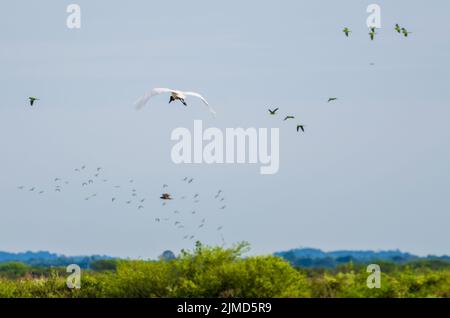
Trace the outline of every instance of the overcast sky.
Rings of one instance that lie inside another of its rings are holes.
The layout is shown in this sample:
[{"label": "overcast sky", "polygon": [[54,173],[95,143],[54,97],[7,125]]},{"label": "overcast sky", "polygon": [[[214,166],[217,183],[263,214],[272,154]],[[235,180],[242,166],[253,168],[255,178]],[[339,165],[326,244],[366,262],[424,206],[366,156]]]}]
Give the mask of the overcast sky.
[{"label": "overcast sky", "polygon": [[[208,244],[222,244],[219,225],[226,244],[244,240],[251,243],[253,253],[266,253],[303,246],[325,249],[399,249],[419,254],[450,254],[450,105],[449,101],[450,51],[449,1],[297,1],[143,1],[124,4],[118,1],[54,1],[3,1],[0,13],[0,205],[0,251],[48,250],[66,254],[106,254],[125,257],[155,257],[166,249],[193,248],[193,241],[182,239],[187,233]],[[280,169],[276,175],[260,175],[259,164],[223,165],[175,165],[170,159],[172,130],[180,126],[193,130],[193,120],[201,119],[205,128],[280,128]],[[217,111],[217,119],[212,118],[200,101],[191,99],[187,108],[178,103],[168,104],[168,96],[157,96],[141,113],[133,109],[133,102],[152,86],[200,91]],[[373,2],[381,5],[381,27],[372,43],[368,37],[366,7]],[[81,30],[66,28],[66,5],[75,2],[81,6]],[[407,39],[392,30],[396,22],[413,32]],[[162,207],[159,197],[164,189],[176,198]],[[28,95],[41,98],[33,108],[27,104]],[[55,178],[61,178],[62,193],[55,192]],[[268,116],[268,108],[280,107],[278,116]],[[305,124],[305,134],[295,132],[297,122]],[[341,31],[346,25],[353,31],[348,39]],[[213,198],[219,189],[223,190],[224,201]],[[180,181],[187,175],[195,178],[191,184]],[[182,221],[186,229],[176,229],[175,222]],[[92,178],[95,184],[82,187],[82,183]],[[283,122],[284,115],[297,116],[291,121]],[[87,169],[79,173],[73,170],[85,164]],[[93,176],[97,167],[103,167],[98,178]],[[326,103],[331,96],[339,98],[335,103]],[[198,192],[198,204],[191,198]],[[204,217],[205,227],[197,229]],[[137,210],[141,198],[144,209]]]}]

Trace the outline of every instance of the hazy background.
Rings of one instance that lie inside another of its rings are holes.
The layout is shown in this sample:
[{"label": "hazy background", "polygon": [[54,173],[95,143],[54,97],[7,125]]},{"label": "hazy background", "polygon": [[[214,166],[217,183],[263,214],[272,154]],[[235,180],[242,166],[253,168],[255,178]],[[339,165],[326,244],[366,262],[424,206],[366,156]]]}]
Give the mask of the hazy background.
[{"label": "hazy background", "polygon": [[[120,1],[2,1],[0,16],[0,251],[48,250],[67,254],[105,254],[128,257],[155,257],[165,249],[192,248],[193,241],[182,240],[183,232],[173,227],[175,208],[203,243],[220,245],[222,240],[216,229],[220,224],[226,244],[247,239],[252,245],[252,253],[266,253],[301,246],[330,249],[400,249],[423,255],[450,253],[450,111],[449,106],[450,46],[449,1],[137,1],[125,4]],[[203,119],[205,127],[280,127],[281,159],[278,175],[259,175],[259,165],[174,165],[170,159],[170,132],[179,125],[192,129],[194,119]],[[150,87],[165,87],[201,91],[217,111],[217,119],[212,118],[198,100],[191,100],[189,108],[167,103],[169,96],[157,97],[145,111],[135,112],[132,103]],[[381,5],[382,27],[371,43],[366,26],[366,7],[373,2]],[[74,170],[84,164],[91,174],[100,165],[108,182],[81,188],[82,179]],[[77,2],[82,8],[82,30],[71,30],[66,28],[66,6]],[[200,193],[200,203],[176,200],[163,208],[158,198],[165,182],[175,197]],[[137,211],[136,204],[126,205],[132,186],[139,190],[139,198],[146,197],[145,209]],[[227,208],[222,211],[212,197],[219,188],[224,191]],[[54,193],[55,176],[71,182],[61,193]],[[406,39],[392,29],[396,22],[414,32]],[[267,107],[280,107],[279,117],[267,116]],[[32,109],[27,103],[28,95],[42,99]],[[296,134],[296,122],[306,124],[306,134]],[[185,175],[196,178],[189,186],[180,181]],[[286,123],[281,120],[286,113],[299,118]],[[203,230],[195,230],[199,219],[207,218]],[[47,191],[41,195],[28,191],[32,186]],[[348,39],[341,32],[346,25],[353,31]],[[169,222],[154,223],[155,217],[171,217]],[[340,98],[335,104],[326,102],[331,95]],[[95,199],[84,201],[90,193],[99,193]],[[111,188],[121,183],[121,190]],[[25,184],[24,192],[16,188]],[[119,198],[113,205],[111,196]]]}]

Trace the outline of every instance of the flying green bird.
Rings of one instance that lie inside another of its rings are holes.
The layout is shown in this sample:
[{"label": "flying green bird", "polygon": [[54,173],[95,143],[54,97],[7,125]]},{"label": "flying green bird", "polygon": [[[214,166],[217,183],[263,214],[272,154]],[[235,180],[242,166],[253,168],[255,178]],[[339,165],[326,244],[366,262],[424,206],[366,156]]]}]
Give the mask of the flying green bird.
[{"label": "flying green bird", "polygon": [[296,128],[297,132],[301,129],[303,133],[304,131],[304,125],[297,125]]},{"label": "flying green bird", "polygon": [[401,33],[401,29],[399,25],[400,24],[396,24],[395,26],[395,30],[399,33]]},{"label": "flying green bird", "polygon": [[275,115],[279,108],[275,108],[274,110],[268,109],[268,112],[269,110],[270,115]]},{"label": "flying green bird", "polygon": [[35,97],[29,97],[28,100],[29,98],[30,106],[33,106],[34,102],[40,99],[37,98]]},{"label": "flying green bird", "polygon": [[404,36],[407,37],[408,37],[409,34],[413,32],[410,32],[405,29],[406,28],[401,28],[401,30]]},{"label": "flying green bird", "polygon": [[349,32],[350,33],[352,32],[347,28],[349,27],[345,27],[343,30],[343,31],[347,38],[349,36]]},{"label": "flying green bird", "polygon": [[292,116],[289,115],[285,117],[284,120],[285,121],[289,119],[293,119],[296,117]]},{"label": "flying green bird", "polygon": [[330,97],[328,100],[328,102],[334,101],[338,99],[337,97]]}]

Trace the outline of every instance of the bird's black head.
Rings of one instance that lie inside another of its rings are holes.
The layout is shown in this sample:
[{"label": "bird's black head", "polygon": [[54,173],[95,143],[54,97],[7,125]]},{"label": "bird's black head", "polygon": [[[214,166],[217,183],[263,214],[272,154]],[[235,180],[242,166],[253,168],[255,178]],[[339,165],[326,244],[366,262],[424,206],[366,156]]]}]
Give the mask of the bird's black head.
[{"label": "bird's black head", "polygon": [[175,101],[175,98],[172,96],[170,96],[169,104],[174,101]]}]

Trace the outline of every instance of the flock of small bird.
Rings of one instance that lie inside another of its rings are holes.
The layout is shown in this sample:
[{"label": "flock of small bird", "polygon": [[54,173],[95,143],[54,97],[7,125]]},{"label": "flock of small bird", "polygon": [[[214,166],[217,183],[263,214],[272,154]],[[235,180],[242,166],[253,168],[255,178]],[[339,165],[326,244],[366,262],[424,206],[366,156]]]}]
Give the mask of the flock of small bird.
[{"label": "flock of small bird", "polygon": [[[394,30],[398,33],[404,35],[404,37],[408,37],[408,35],[412,33],[405,28],[400,26],[399,24],[395,24]],[[375,27],[371,27],[370,26],[368,35],[372,41],[375,39],[376,31],[375,33],[376,29]],[[350,37],[349,36],[352,31],[347,27],[346,26],[343,30],[343,34],[344,33],[346,37]]]},{"label": "flock of small bird", "polygon": [[[270,108],[268,109],[269,115],[273,116],[277,115],[279,108],[271,109]],[[305,125],[303,124],[297,124],[296,126],[296,130],[298,133],[301,129],[302,132],[305,132]],[[295,119],[296,117],[292,115],[286,115],[283,120],[284,121],[290,120],[291,119]],[[335,101],[339,98],[335,97],[331,97],[328,99],[328,103]]]},{"label": "flock of small bird", "polygon": [[[99,167],[88,169],[85,164],[72,170],[76,173],[69,178],[56,177],[52,179],[50,184],[45,187],[29,186],[19,185],[18,189],[22,191],[34,192],[41,195],[47,192],[52,192],[59,193],[70,190],[71,186],[80,191],[80,190],[86,194],[81,198],[85,201],[103,198],[103,202],[109,202],[114,205],[121,204],[132,207],[139,211],[146,211],[145,204],[153,199],[162,201],[161,205],[163,208],[162,215],[155,215],[154,222],[161,223],[165,222],[169,224],[172,222],[175,229],[183,232],[181,237],[185,240],[193,240],[201,229],[203,229],[208,225],[207,216],[200,212],[200,193],[191,193],[195,188],[194,177],[184,177],[176,184],[175,189],[184,188],[185,195],[175,196],[168,191],[169,185],[163,184],[160,196],[153,195],[149,196],[143,195],[144,191],[138,191],[134,179],[129,179],[125,183],[117,184],[104,177],[103,168]],[[223,195],[223,190],[220,189],[216,192],[210,193],[205,199],[212,200],[218,212],[226,209],[225,198]],[[219,234],[223,243],[225,242],[222,234],[223,224],[214,228]],[[170,207],[173,208],[172,214],[166,210]],[[156,212],[154,206],[150,212]]]},{"label": "flock of small bird", "polygon": [[[169,103],[176,101],[180,101],[184,106],[187,106],[185,99],[190,96],[199,98],[207,107],[210,112],[215,116],[216,112],[209,105],[205,98],[197,92],[187,92],[165,88],[154,88],[146,93],[134,103],[137,109],[144,107],[152,97],[163,94],[170,94]],[[102,177],[102,167],[96,167],[92,174],[86,175],[87,167],[84,165],[73,170],[83,176],[79,184],[82,188],[89,189],[94,184],[101,183],[108,184],[108,179]],[[145,210],[146,197],[139,196],[136,189],[132,188],[130,193],[131,197],[119,200],[118,196],[110,196],[109,200],[113,204],[117,204],[122,201],[126,206],[134,204],[137,210]],[[165,183],[162,188],[164,192],[157,198],[162,201],[162,206],[167,207],[169,202],[186,202],[189,198],[185,195],[178,197],[174,197],[168,190],[169,186]],[[170,221],[174,221],[173,224],[178,230],[186,230],[187,224],[180,219],[181,211],[175,208],[172,215],[176,216],[175,220],[168,216],[161,216],[155,217],[155,222]],[[58,177],[54,179],[53,191],[58,193],[71,184],[71,181],[62,179]],[[218,209],[222,210],[226,209],[225,200],[222,190],[218,190],[213,197],[217,202]],[[412,33],[397,23],[394,28],[397,33],[402,34],[406,37]],[[27,188],[29,192],[35,192],[41,195],[45,193],[45,189],[39,189],[34,186]],[[197,235],[192,232],[184,232],[183,239],[193,240]],[[196,193],[190,198],[193,204],[198,204],[200,201],[200,194]],[[297,132],[305,132],[305,125],[301,123],[297,123],[295,127]],[[204,227],[206,223],[206,219],[204,216],[196,227],[197,231]],[[375,28],[371,27],[369,31],[370,40],[374,41],[376,33]],[[30,106],[34,106],[39,98],[32,96],[28,98]],[[279,108],[269,109],[267,110],[272,117],[278,115]],[[191,184],[195,180],[191,177],[184,177],[181,181],[186,184]],[[96,192],[83,197],[86,202],[98,196]],[[346,26],[342,31],[347,38],[352,31]],[[297,118],[293,115],[285,115],[283,122]],[[192,209],[189,214],[191,220],[193,215],[197,215],[197,209]],[[336,101],[338,97],[329,97],[328,103]],[[116,190],[122,187],[122,185],[114,185],[111,189]],[[128,186],[133,184],[135,180],[131,179],[128,182]],[[26,190],[25,186],[19,186],[18,189],[24,191]],[[219,226],[216,230],[220,232],[224,226]],[[221,235],[223,241],[223,235]]]}]

